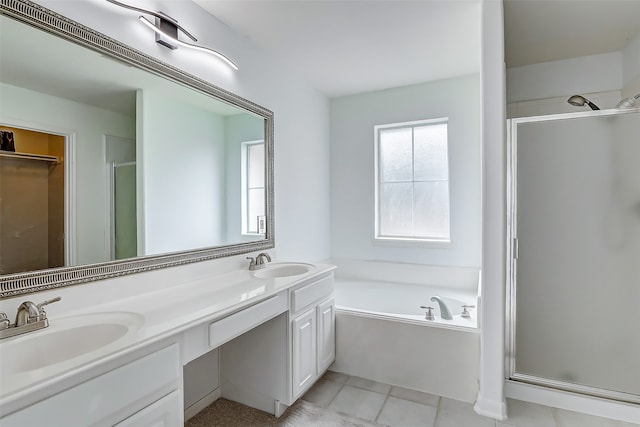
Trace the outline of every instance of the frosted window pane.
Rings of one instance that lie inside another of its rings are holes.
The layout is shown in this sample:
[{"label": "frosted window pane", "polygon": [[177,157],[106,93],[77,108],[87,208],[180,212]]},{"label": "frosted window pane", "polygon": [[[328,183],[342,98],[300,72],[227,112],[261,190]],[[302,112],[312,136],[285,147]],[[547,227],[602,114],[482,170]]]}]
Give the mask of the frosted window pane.
[{"label": "frosted window pane", "polygon": [[379,179],[383,182],[411,181],[413,177],[412,158],[412,132],[411,128],[404,128],[402,129],[394,129],[380,130],[379,137]]},{"label": "frosted window pane", "polygon": [[432,125],[422,126],[414,128],[414,148],[415,152],[414,177],[415,181],[432,180],[448,180],[447,136],[447,123]]},{"label": "frosted window pane", "polygon": [[412,236],[412,183],[389,183],[380,185],[380,193],[379,202],[380,206],[379,223],[380,227],[379,234],[385,236]]},{"label": "frosted window pane", "polygon": [[416,236],[443,239],[449,239],[449,205],[448,182],[418,182],[414,183],[414,209],[415,213],[414,222],[414,232]]},{"label": "frosted window pane", "polygon": [[248,232],[252,233],[256,233],[258,229],[258,216],[265,216],[265,204],[264,189],[250,189],[248,192],[248,221],[247,228]]},{"label": "frosted window pane", "polygon": [[265,173],[264,160],[264,144],[253,144],[248,146],[248,166],[249,170],[248,177],[248,184],[250,188],[260,187],[264,187],[264,177]]}]

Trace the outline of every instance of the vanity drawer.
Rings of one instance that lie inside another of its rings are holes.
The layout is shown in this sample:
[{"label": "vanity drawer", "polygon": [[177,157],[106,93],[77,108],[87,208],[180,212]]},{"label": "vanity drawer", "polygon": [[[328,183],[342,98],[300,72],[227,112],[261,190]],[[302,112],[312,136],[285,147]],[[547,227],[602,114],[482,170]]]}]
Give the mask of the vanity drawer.
[{"label": "vanity drawer", "polygon": [[292,312],[295,313],[316,302],[328,296],[333,292],[334,286],[334,280],[332,275],[292,291]]},{"label": "vanity drawer", "polygon": [[172,345],[73,387],[19,411],[2,418],[0,424],[4,427],[34,426],[38,425],[54,427],[80,426],[84,425],[101,426],[113,425],[146,407],[179,387],[180,379],[178,345]]},{"label": "vanity drawer", "polygon": [[245,308],[238,312],[215,322],[209,324],[209,344],[210,348],[216,348],[223,344],[286,311],[287,309],[287,300],[286,291],[281,293],[255,305]]}]

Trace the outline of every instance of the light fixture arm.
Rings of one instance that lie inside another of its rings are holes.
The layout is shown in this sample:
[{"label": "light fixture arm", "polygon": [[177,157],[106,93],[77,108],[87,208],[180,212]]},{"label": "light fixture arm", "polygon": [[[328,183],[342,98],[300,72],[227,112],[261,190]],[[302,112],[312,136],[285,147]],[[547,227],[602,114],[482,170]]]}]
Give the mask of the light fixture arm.
[{"label": "light fixture arm", "polygon": [[139,20],[154,31],[157,43],[173,50],[180,46],[186,47],[204,52],[212,55],[220,59],[235,70],[238,70],[237,65],[224,55],[212,49],[179,40],[178,35],[179,30],[195,43],[198,40],[185,29],[179,25],[177,20],[162,12],[156,12],[123,3],[117,0],[105,0],[110,3],[124,8],[155,17],[155,24],[141,14]]},{"label": "light fixture arm", "polygon": [[161,12],[156,12],[148,10],[134,6],[129,5],[116,0],[105,0],[111,3],[124,8],[151,15],[158,19],[162,21],[167,21],[173,25],[190,39],[195,42],[198,40],[184,28],[178,24],[178,21],[168,15]]},{"label": "light fixture arm", "polygon": [[153,30],[157,35],[162,37],[160,39],[156,38],[158,42],[168,46],[167,43],[172,42],[178,45],[190,48],[211,54],[222,60],[235,70],[238,70],[237,65],[224,55],[212,49],[181,41],[176,38],[171,34],[154,24],[143,16],[138,17],[141,22]]}]

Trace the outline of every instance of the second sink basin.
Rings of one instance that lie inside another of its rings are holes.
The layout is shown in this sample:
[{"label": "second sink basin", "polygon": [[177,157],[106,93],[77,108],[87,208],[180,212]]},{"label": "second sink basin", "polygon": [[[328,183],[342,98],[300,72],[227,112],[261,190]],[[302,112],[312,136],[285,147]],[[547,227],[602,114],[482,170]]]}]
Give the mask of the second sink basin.
[{"label": "second sink basin", "polygon": [[266,279],[288,277],[308,273],[315,267],[313,265],[304,263],[272,263],[274,264],[269,264],[263,269],[255,272],[255,276],[259,278],[264,278]]},{"label": "second sink basin", "polygon": [[7,339],[0,342],[0,354],[2,361],[0,365],[0,374],[4,376],[45,368],[100,349],[119,340],[129,333],[139,328],[143,322],[142,316],[127,312],[109,312],[49,319],[50,326],[46,328]]}]

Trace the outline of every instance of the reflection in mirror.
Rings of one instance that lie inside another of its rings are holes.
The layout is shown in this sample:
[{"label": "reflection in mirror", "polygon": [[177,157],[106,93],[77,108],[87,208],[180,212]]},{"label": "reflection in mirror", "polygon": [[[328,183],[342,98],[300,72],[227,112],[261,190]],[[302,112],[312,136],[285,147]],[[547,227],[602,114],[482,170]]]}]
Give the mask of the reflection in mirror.
[{"label": "reflection in mirror", "polygon": [[5,143],[0,154],[0,272],[4,274],[64,266],[64,148],[65,142],[62,136],[0,125],[0,130],[3,139],[12,141],[11,145]]},{"label": "reflection in mirror", "polygon": [[[128,55],[123,61],[45,32],[5,15],[0,15],[0,130],[13,137],[14,145],[0,151],[2,208],[0,219],[0,274],[19,280],[18,273],[169,254],[180,254],[180,263],[273,247],[272,189],[272,112],[219,89],[152,59],[153,64],[136,64]],[[144,264],[144,269],[157,268],[170,264],[172,259]],[[208,247],[221,249],[192,259],[189,251],[206,251]],[[118,272],[138,266],[112,264]]]}]

